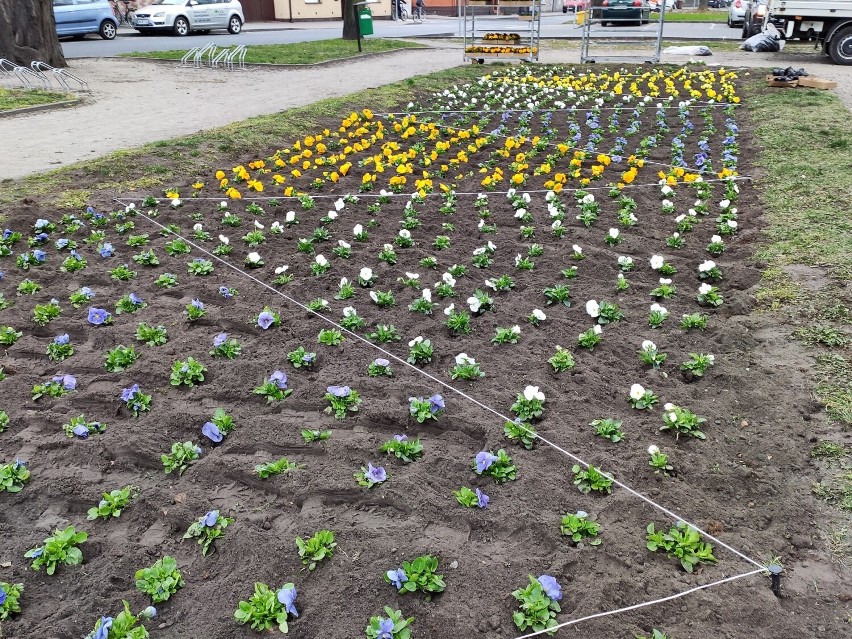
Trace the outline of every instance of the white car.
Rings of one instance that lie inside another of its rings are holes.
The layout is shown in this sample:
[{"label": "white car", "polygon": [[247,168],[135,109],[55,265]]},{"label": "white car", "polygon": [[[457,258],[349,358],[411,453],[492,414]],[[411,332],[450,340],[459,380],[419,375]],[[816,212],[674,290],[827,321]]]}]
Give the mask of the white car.
[{"label": "white car", "polygon": [[213,29],[225,29],[232,34],[239,33],[245,20],[241,4],[238,0],[155,0],[152,4],[137,10],[133,27],[142,34],[158,31],[170,31],[179,36],[186,36],[192,31],[207,32]]},{"label": "white car", "polygon": [[676,0],[649,0],[649,4],[651,4],[651,11],[660,11],[663,4],[667,13],[675,10],[676,6]]},{"label": "white car", "polygon": [[743,25],[747,2],[746,0],[733,0],[729,7],[727,22],[728,27],[733,28]]}]

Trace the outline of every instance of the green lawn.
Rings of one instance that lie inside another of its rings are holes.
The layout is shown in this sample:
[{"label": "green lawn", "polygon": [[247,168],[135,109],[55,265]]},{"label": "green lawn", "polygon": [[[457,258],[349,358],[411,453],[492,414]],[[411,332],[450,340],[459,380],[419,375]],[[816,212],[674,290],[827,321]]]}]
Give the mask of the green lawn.
[{"label": "green lawn", "polygon": [[665,18],[665,22],[687,22],[726,23],[728,12],[720,10],[718,11],[708,11],[704,12],[692,11],[677,11],[667,12]]},{"label": "green lawn", "polygon": [[[253,64],[311,64],[358,55],[357,42],[340,39],[327,40],[277,45],[260,45],[248,47],[245,62]],[[367,38],[362,40],[363,53],[375,53],[406,48],[417,48],[421,46],[415,43],[401,40]],[[133,52],[121,55],[128,57],[137,57],[173,60],[179,60],[187,53],[186,49],[154,52]]]},{"label": "green lawn", "polygon": [[0,88],[0,111],[6,111],[28,107],[53,103],[73,99],[64,94],[45,91],[41,90],[23,89],[4,89]]}]

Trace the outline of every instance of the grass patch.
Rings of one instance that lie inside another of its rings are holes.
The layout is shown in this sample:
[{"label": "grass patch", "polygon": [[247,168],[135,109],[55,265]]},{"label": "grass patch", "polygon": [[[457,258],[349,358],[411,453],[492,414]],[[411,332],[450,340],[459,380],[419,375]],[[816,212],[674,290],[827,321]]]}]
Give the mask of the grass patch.
[{"label": "grass patch", "polygon": [[[359,55],[356,42],[340,39],[273,45],[259,45],[249,47],[244,62],[252,64],[312,64]],[[377,38],[362,40],[363,53],[376,53],[407,48],[422,48],[422,45],[410,41]],[[170,50],[153,52],[133,52],[119,55],[126,57],[138,57],[171,60],[180,60],[188,50]]]},{"label": "grass patch", "polygon": [[814,458],[826,459],[833,460],[837,460],[846,456],[846,450],[843,445],[828,441],[822,441],[813,447],[810,455]]},{"label": "grass patch", "polygon": [[665,16],[665,22],[681,22],[692,23],[696,22],[707,23],[726,23],[727,19],[727,12],[718,11],[714,12],[708,11],[701,12],[695,11],[690,12],[667,12]]},{"label": "grass patch", "polygon": [[831,418],[844,424],[847,428],[852,426],[852,363],[837,352],[831,352],[817,356],[817,364],[818,384],[816,390],[816,398],[825,405],[827,413]]},{"label": "grass patch", "polygon": [[832,326],[817,326],[804,328],[797,330],[793,336],[809,346],[819,345],[829,347],[843,347],[849,344],[849,339],[843,331],[833,327]]},{"label": "grass patch", "polygon": [[0,111],[6,111],[28,107],[49,104],[69,100],[69,98],[66,94],[46,91],[37,89],[6,89],[0,88]]}]

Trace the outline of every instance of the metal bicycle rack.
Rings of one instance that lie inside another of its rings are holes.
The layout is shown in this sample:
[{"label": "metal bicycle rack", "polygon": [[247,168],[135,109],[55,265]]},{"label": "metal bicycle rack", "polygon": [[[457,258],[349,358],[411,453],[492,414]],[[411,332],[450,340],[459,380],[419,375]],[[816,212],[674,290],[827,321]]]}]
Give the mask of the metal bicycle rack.
[{"label": "metal bicycle rack", "polygon": [[205,61],[212,68],[223,68],[231,71],[235,69],[245,69],[245,59],[247,51],[247,45],[239,45],[232,48],[226,48],[220,49],[214,42],[201,46],[192,48],[181,58],[179,66],[201,68],[205,66]]},{"label": "metal bicycle rack", "polygon": [[[78,91],[88,91],[88,83],[64,69],[56,68],[40,61],[33,61],[31,64],[32,71],[50,85],[50,76],[54,77],[63,89],[67,91],[77,90]],[[74,89],[69,85],[69,80],[78,84],[78,88]],[[52,75],[45,75],[48,73]]]},{"label": "metal bicycle rack", "polygon": [[[582,29],[581,52],[581,63],[610,62],[632,62],[657,64],[660,60],[665,14],[665,2],[659,2],[660,12],[650,12],[648,23],[650,28],[643,29],[640,15],[639,25],[634,26],[637,21],[635,18],[612,18],[602,19],[604,7],[600,4],[600,0],[593,0],[592,6],[584,12],[582,25],[578,24]],[[630,48],[623,55],[613,52],[612,46]],[[610,48],[605,55],[595,54],[594,48]],[[647,55],[642,55],[637,49],[646,47]]]}]

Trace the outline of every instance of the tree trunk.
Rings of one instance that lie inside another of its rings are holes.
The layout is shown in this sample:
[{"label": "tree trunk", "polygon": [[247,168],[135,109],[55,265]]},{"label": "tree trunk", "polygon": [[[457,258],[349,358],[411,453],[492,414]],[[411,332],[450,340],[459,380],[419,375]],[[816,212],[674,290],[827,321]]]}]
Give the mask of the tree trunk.
[{"label": "tree trunk", "polygon": [[32,61],[38,60],[55,67],[63,67],[67,66],[56,32],[52,0],[0,0],[0,58],[5,58],[24,66],[29,66]]},{"label": "tree trunk", "polygon": [[[357,40],[357,18],[353,0],[341,0],[343,20],[343,26],[342,39],[347,40]],[[2,2],[6,0],[0,0]]]},{"label": "tree trunk", "polygon": [[699,0],[698,9],[700,11],[707,11],[708,9],[708,0]]}]

